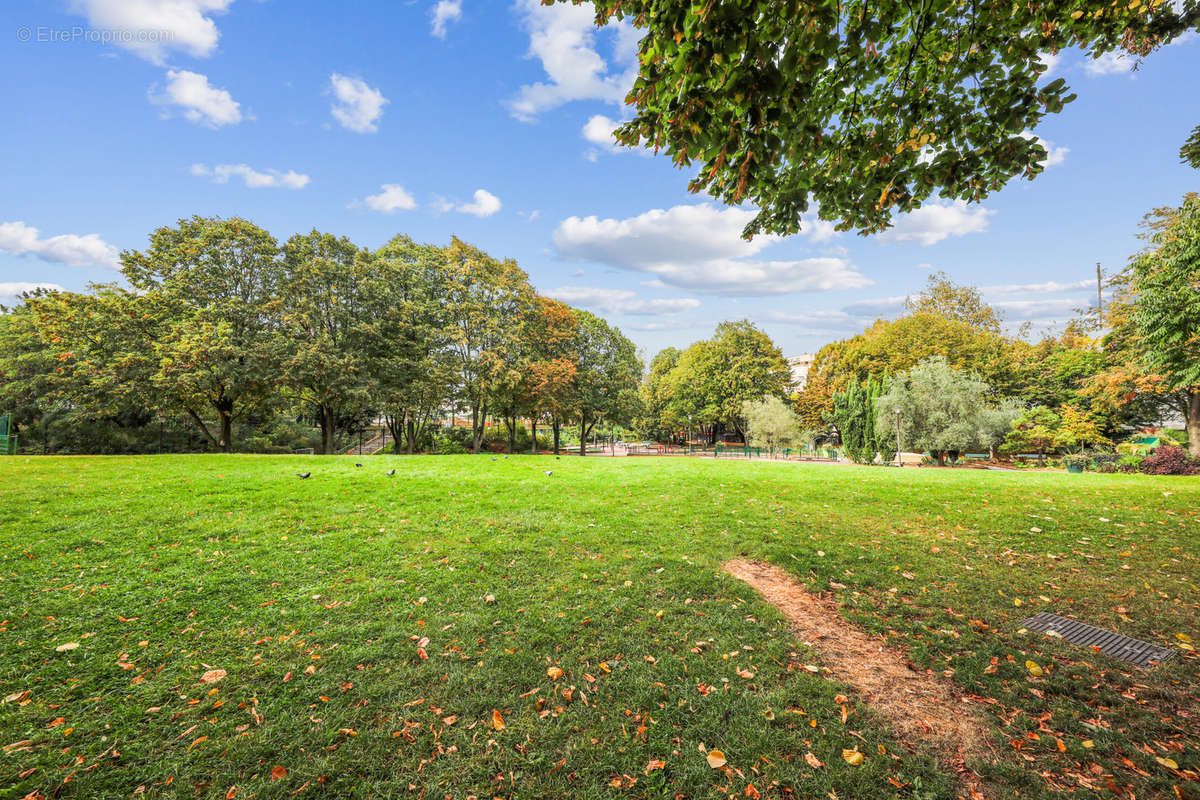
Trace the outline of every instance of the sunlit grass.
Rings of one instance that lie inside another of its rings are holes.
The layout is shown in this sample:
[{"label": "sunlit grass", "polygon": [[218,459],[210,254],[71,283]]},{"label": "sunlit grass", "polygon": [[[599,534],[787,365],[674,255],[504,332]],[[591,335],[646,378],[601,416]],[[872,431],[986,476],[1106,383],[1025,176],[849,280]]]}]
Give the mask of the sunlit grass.
[{"label": "sunlit grass", "polygon": [[[1174,647],[1197,638],[1200,481],[1193,479],[866,468],[704,460],[462,456],[347,458],[170,455],[166,457],[0,459],[0,696],[0,786],[61,797],[284,797],[292,794],[339,797],[829,797],[954,797],[954,783],[929,757],[900,747],[864,704],[844,724],[836,698],[847,686],[803,668],[821,662],[751,590],[719,571],[723,560],[740,555],[771,560],[816,590],[833,591],[850,619],[910,650],[912,660],[979,696],[1003,761],[975,766],[1009,794],[1045,798],[1078,783],[1187,797],[1200,743],[1194,655],[1151,671],[1135,670],[1076,647],[1017,633],[1021,618],[1044,608]],[[712,770],[700,747],[724,751],[730,771]],[[842,761],[841,750],[856,747],[868,755],[861,767]],[[1050,669],[1044,678],[1028,677],[1028,658]],[[210,669],[227,673],[213,684],[200,681]]]}]

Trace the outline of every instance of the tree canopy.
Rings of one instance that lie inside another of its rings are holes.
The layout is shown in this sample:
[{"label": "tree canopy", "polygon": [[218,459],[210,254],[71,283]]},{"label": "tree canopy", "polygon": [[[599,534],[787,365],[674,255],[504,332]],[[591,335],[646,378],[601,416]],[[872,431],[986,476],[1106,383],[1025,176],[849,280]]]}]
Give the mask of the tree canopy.
[{"label": "tree canopy", "polygon": [[[1120,50],[1140,58],[1198,25],[1198,0],[1090,4],[875,0],[815,3],[778,0],[697,3],[690,0],[596,0],[597,23],[628,19],[641,31],[638,75],[628,99],[636,111],[615,133],[619,143],[665,151],[679,167],[695,167],[689,188],[735,205],[748,200],[758,211],[744,233],[796,233],[811,206],[839,229],[871,233],[888,227],[895,213],[912,211],[934,196],[977,202],[1018,176],[1032,178],[1041,172],[1048,153],[1032,133],[1045,115],[1059,112],[1074,97],[1063,77],[1047,80],[1045,54],[1076,47],[1092,58]],[[1195,160],[1200,149],[1191,144],[1182,155]]]}]

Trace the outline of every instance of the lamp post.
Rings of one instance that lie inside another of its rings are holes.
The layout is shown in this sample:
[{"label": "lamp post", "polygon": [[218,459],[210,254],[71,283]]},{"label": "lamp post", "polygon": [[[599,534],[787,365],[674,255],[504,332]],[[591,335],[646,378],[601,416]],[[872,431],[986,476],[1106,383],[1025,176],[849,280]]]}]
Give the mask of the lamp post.
[{"label": "lamp post", "polygon": [[902,466],[902,453],[900,428],[901,412],[898,406],[895,410],[896,420],[897,448],[897,466]]}]

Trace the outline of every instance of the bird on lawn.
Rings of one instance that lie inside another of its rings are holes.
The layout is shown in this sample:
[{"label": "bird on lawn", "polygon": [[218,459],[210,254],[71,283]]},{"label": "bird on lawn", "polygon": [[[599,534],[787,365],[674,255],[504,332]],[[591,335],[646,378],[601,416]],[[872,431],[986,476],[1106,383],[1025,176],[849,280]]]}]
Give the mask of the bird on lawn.
[{"label": "bird on lawn", "polygon": [[356,468],[360,468],[363,467],[363,464],[361,463],[357,463],[355,464]]},{"label": "bird on lawn", "polygon": [[306,479],[310,477],[311,476],[311,472],[305,472],[301,473],[297,473],[297,477],[301,479]]},{"label": "bird on lawn", "polygon": [[396,471],[394,468],[386,473],[389,477],[395,475]]},{"label": "bird on lawn", "polygon": [[545,469],[544,474],[548,476],[552,476],[553,474],[554,473],[550,470],[546,470]]}]

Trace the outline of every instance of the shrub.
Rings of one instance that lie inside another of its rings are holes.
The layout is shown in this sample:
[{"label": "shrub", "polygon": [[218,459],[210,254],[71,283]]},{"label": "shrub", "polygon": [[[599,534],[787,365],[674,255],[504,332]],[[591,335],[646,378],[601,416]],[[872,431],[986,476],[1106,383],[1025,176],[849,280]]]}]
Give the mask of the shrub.
[{"label": "shrub", "polygon": [[1163,444],[1151,455],[1145,458],[1140,468],[1144,474],[1157,475],[1200,475],[1200,462],[1193,458],[1182,448],[1171,445]]},{"label": "shrub", "polygon": [[453,455],[464,454],[468,452],[467,448],[457,438],[445,435],[439,435],[434,438],[437,452],[441,454]]},{"label": "shrub", "polygon": [[1121,455],[1116,466],[1121,472],[1128,473],[1140,472],[1145,456],[1136,454]]},{"label": "shrub", "polygon": [[1069,467],[1073,467],[1085,470],[1091,469],[1093,465],[1093,459],[1089,454],[1066,455],[1063,459],[1064,466]]}]

